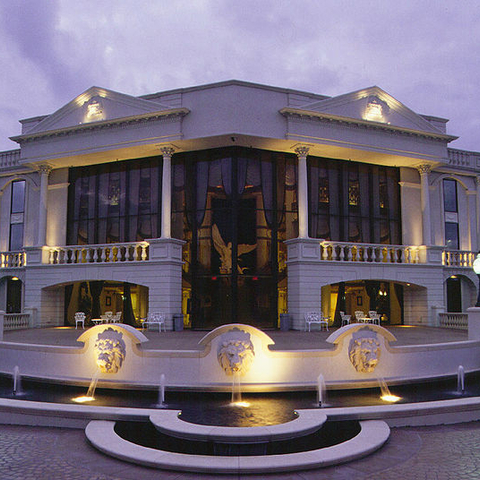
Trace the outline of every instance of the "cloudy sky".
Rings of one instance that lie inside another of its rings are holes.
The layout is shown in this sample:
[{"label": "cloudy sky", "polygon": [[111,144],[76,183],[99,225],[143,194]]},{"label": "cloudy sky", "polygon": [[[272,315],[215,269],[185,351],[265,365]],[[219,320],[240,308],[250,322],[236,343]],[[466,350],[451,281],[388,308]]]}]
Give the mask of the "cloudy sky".
[{"label": "cloudy sky", "polygon": [[140,95],[164,90],[232,79],[237,79],[335,96],[376,84],[416,112],[450,119],[447,132],[461,137],[451,147],[480,151],[480,27],[480,2],[476,0],[106,0],[0,0],[0,56],[3,73],[0,77],[0,149],[4,151],[18,146],[7,138],[20,133],[19,119],[51,113],[94,84],[132,95]]}]

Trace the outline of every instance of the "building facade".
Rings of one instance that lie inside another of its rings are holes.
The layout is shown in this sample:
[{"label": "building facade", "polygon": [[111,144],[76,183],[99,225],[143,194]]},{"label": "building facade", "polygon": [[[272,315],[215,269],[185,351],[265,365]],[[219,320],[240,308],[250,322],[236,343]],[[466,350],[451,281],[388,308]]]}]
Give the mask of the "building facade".
[{"label": "building facade", "polygon": [[94,86],[52,114],[21,121],[22,133],[12,138],[20,149],[0,153],[0,309],[31,326],[72,325],[75,311],[83,311],[92,319],[107,311],[121,312],[125,322],[136,326],[150,312],[166,312],[168,328],[173,328],[175,315],[183,314],[184,327],[208,329],[227,323],[247,323],[262,328],[277,328],[281,313],[289,313],[294,329],[304,329],[304,313],[318,310],[338,325],[340,311],[380,311],[384,323],[438,325],[442,314],[463,312],[476,301],[478,280],[471,267],[480,246],[480,153],[448,148],[457,137],[447,134],[445,119],[417,114],[376,86],[336,97],[236,81],[230,81],[133,97]]}]

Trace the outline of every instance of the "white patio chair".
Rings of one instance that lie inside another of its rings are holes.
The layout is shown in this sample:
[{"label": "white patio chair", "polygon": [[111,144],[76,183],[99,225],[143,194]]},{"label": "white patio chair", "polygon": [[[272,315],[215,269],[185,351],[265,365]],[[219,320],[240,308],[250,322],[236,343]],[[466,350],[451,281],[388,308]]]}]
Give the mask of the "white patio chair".
[{"label": "white patio chair", "polygon": [[342,311],[340,311],[341,321],[341,326],[350,325],[351,315],[346,314]]},{"label": "white patio chair", "polygon": [[119,323],[121,322],[121,318],[122,312],[118,312],[114,314],[113,314],[111,318],[111,322],[114,323]]},{"label": "white patio chair", "polygon": [[362,311],[355,311],[355,318],[358,323],[365,323],[366,316],[364,312]]},{"label": "white patio chair", "polygon": [[75,329],[77,329],[78,325],[81,324],[83,329],[84,327],[85,329],[85,322],[86,316],[84,312],[77,312],[74,314],[75,322]]},{"label": "white patio chair", "polygon": [[375,311],[369,311],[370,323],[380,325],[381,321],[380,318],[382,317]]},{"label": "white patio chair", "polygon": [[328,319],[325,318],[317,312],[309,312],[305,313],[305,332],[307,329],[307,324],[309,333],[311,330],[311,324],[319,324],[320,326],[320,331],[322,328],[322,326],[326,326],[325,327],[328,332]]},{"label": "white patio chair", "polygon": [[143,331],[146,327],[148,331],[152,327],[157,326],[160,333],[162,330],[162,325],[164,330],[166,333],[166,323],[165,325],[166,318],[166,314],[162,313],[150,313],[147,317],[142,323],[142,327]]}]

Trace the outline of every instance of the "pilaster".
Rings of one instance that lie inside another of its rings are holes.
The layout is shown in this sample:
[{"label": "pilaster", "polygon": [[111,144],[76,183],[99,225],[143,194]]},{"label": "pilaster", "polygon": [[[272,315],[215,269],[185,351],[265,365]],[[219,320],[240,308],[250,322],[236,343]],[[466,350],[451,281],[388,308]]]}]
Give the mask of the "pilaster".
[{"label": "pilaster", "polygon": [[417,167],[420,175],[421,183],[421,201],[422,221],[423,243],[425,245],[431,245],[431,230],[430,207],[429,179],[429,174],[431,170],[431,165],[426,164],[422,164]]},{"label": "pilaster", "polygon": [[47,213],[48,191],[48,181],[49,177],[52,167],[46,164],[44,164],[39,166],[40,184],[39,213],[38,211],[38,223],[37,246],[44,246],[46,243],[46,229]]}]

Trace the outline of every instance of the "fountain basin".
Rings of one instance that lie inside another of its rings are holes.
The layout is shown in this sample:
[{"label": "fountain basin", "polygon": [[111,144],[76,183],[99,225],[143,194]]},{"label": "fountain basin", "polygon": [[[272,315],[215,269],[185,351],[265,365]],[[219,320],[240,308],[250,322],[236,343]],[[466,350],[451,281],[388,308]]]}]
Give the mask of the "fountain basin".
[{"label": "fountain basin", "polygon": [[303,435],[307,435],[320,429],[327,419],[327,414],[318,410],[302,410],[296,419],[288,422],[275,425],[251,427],[243,427],[207,426],[185,422],[180,419],[181,412],[173,410],[163,410],[150,415],[149,419],[158,431],[170,436],[189,440],[212,441],[224,443],[254,443],[290,439]]},{"label": "fountain basin", "polygon": [[[126,325],[96,326],[85,331],[79,338],[79,347],[53,346],[0,342],[0,356],[1,374],[10,375],[18,364],[23,378],[44,380],[88,386],[94,373],[98,368],[98,339],[106,330],[113,331],[123,341],[122,351],[117,354],[117,362],[99,373],[98,388],[132,388],[158,390],[160,374],[166,374],[166,390],[231,391],[232,377],[220,359],[220,351],[227,335],[236,330],[250,339],[251,349],[249,368],[241,372],[242,391],[261,391],[317,389],[318,375],[322,375],[328,389],[362,388],[376,386],[379,378],[384,378],[388,385],[457,376],[458,365],[463,365],[465,373],[480,371],[480,341],[474,340],[428,345],[394,346],[395,338],[389,331],[376,325],[354,324],[341,328],[328,337],[329,349],[272,351],[273,340],[266,333],[247,325],[225,325],[209,333],[200,341],[198,350],[148,350],[141,347],[148,340],[142,333]],[[369,358],[365,359],[355,351],[355,346],[363,343],[370,346]]]},{"label": "fountain basin", "polygon": [[[387,441],[390,431],[388,425],[382,421],[372,421],[360,422],[360,433],[353,438],[342,443],[329,447],[314,450],[276,455],[218,456],[196,455],[172,452],[145,447],[128,441],[120,437],[115,431],[115,423],[106,421],[91,421],[86,428],[86,435],[91,444],[104,453],[111,456],[130,462],[150,467],[199,473],[267,473],[324,467],[346,462],[366,456],[378,449]],[[302,411],[299,416],[301,419]]]}]

